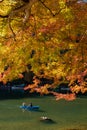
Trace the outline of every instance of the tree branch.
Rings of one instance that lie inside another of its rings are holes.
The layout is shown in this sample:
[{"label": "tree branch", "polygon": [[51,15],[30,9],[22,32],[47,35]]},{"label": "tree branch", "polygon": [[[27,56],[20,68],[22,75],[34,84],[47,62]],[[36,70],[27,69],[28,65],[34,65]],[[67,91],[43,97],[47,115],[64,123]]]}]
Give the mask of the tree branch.
[{"label": "tree branch", "polygon": [[51,9],[47,6],[46,6],[42,0],[38,0],[40,1],[40,4],[41,2],[43,6],[48,9],[53,17],[57,15],[61,12],[62,9],[65,9],[65,7],[61,9],[56,13],[54,14]]},{"label": "tree branch", "polygon": [[14,10],[11,11],[11,13],[5,16],[0,16],[0,17],[5,18],[5,17],[9,19],[8,20],[9,27],[12,33],[14,40],[16,40],[15,37],[16,36],[12,28],[11,23],[11,18],[16,14],[23,11],[25,12],[25,17],[24,15],[23,23],[26,23],[29,18],[29,17],[31,13],[31,9],[33,4],[39,0],[29,0],[29,2],[24,4],[25,5],[19,6],[19,7],[14,9]]}]

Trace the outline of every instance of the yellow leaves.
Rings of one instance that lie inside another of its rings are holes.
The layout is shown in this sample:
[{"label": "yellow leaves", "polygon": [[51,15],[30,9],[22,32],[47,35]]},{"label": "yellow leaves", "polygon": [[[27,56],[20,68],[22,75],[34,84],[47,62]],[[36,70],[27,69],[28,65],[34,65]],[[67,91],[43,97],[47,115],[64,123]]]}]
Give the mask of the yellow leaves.
[{"label": "yellow leaves", "polygon": [[80,92],[84,93],[87,92],[87,85],[86,87],[84,82],[84,86],[82,83],[82,85],[78,85],[72,86],[70,87],[72,92],[79,93]]},{"label": "yellow leaves", "polygon": [[58,75],[58,71],[54,69],[53,69],[51,73],[54,75]]},{"label": "yellow leaves", "polygon": [[1,16],[5,16],[9,14],[14,6],[15,6],[17,2],[16,1],[8,0],[4,0],[4,1],[0,3],[0,14]]},{"label": "yellow leaves", "polygon": [[75,48],[75,44],[71,43],[69,45],[69,49],[74,49]]},{"label": "yellow leaves", "polygon": [[76,84],[73,88],[72,86],[70,87],[72,92],[76,92],[76,93],[80,92],[82,87],[81,87],[77,85]]},{"label": "yellow leaves", "polygon": [[[7,78],[11,79],[15,77],[22,77],[21,73],[27,70],[28,71],[27,65],[30,64],[31,66],[32,71],[37,75],[41,76],[43,75],[40,75],[41,70],[43,70],[43,74],[44,76],[53,77],[59,79],[59,77],[66,76],[68,72],[69,77],[74,74],[79,70],[84,68],[83,66],[78,59],[78,57],[81,57],[81,50],[79,46],[76,48],[75,44],[76,36],[77,32],[81,32],[82,35],[86,27],[86,14],[81,23],[80,24],[78,18],[82,19],[82,11],[78,8],[71,5],[67,7],[65,0],[53,0],[49,1],[49,0],[44,1],[45,7],[41,2],[37,0],[32,7],[31,11],[31,15],[28,19],[28,21],[24,24],[22,21],[25,16],[26,18],[25,12],[22,11],[18,12],[18,14],[11,17],[11,24],[12,28],[16,35],[16,39],[15,43],[14,41],[9,39],[13,39],[12,34],[12,33],[8,27],[7,18],[0,18],[0,35],[1,37],[6,35],[6,39],[2,40],[8,40],[7,44],[1,43],[0,48],[0,71],[3,72],[6,65],[10,65],[11,69],[7,74]],[[2,6],[0,2],[0,15],[4,15],[9,14],[9,13],[16,5],[15,6],[16,1],[10,0],[4,0]],[[27,89],[31,89],[31,91],[35,91],[43,93],[48,93],[47,86],[42,86],[38,87],[39,83],[35,82],[31,86],[29,85]],[[87,60],[86,52],[87,54],[86,47],[86,43],[83,49],[84,50],[85,64]],[[64,49],[68,49],[72,49],[68,51],[63,55],[60,54],[60,50]],[[76,79],[75,75],[69,79],[70,82],[70,79],[72,84]],[[75,15],[75,19],[78,19],[78,23],[75,23],[74,19],[74,15]],[[31,54],[31,53],[34,49],[35,53],[32,57]],[[53,17],[52,13],[57,15]],[[78,17],[75,13],[79,14]],[[19,1],[17,0],[17,6]],[[75,91],[78,91],[77,87]],[[85,14],[86,10],[86,8],[84,12]],[[75,57],[76,55],[77,59]],[[81,16],[80,14],[81,11]]]},{"label": "yellow leaves", "polygon": [[[64,65],[61,64],[57,62],[53,62],[49,63],[47,67],[45,68],[47,68],[46,71],[47,73],[48,71],[48,74],[59,79],[59,77],[63,76],[64,77],[66,75],[64,69]],[[51,70],[51,71],[50,72],[50,70]]]},{"label": "yellow leaves", "polygon": [[7,20],[4,20],[4,18],[0,18],[0,37],[5,37],[7,35],[8,31],[7,32],[8,29]]},{"label": "yellow leaves", "polygon": [[67,6],[66,5],[66,1],[64,0],[60,0],[59,2],[60,8],[61,10],[62,8],[61,13],[66,20],[70,22],[71,21],[72,21],[74,16],[73,15],[71,10],[72,9]]},{"label": "yellow leaves", "polygon": [[9,51],[9,47],[7,46],[1,46],[0,49],[0,53],[3,55],[7,54]]},{"label": "yellow leaves", "polygon": [[56,19],[53,17],[49,19],[49,23],[51,24],[56,22]]},{"label": "yellow leaves", "polygon": [[59,0],[60,9],[65,7],[66,5],[65,6],[65,1],[63,0]]},{"label": "yellow leaves", "polygon": [[61,11],[62,14],[66,20],[70,22],[71,21],[72,21],[74,17],[72,13],[70,8],[67,7]]},{"label": "yellow leaves", "polygon": [[49,92],[46,86],[46,85],[42,87],[41,88],[41,94],[49,94]]},{"label": "yellow leaves", "polygon": [[55,37],[52,37],[51,39],[58,47],[59,41],[59,39]]},{"label": "yellow leaves", "polygon": [[56,62],[56,69],[58,73],[62,73],[64,69],[64,65],[61,64],[61,62]]},{"label": "yellow leaves", "polygon": [[4,16],[8,15],[11,10],[11,5],[10,7],[7,2],[7,5],[5,5],[6,3],[3,4],[0,4],[0,15]]}]

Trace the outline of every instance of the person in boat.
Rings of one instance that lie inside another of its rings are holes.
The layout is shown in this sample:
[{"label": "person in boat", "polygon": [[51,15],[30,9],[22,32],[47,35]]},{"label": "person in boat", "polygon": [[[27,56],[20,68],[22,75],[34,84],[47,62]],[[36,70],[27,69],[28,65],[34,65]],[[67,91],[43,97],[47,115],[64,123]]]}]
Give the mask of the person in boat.
[{"label": "person in boat", "polygon": [[29,105],[31,108],[33,106],[31,102]]},{"label": "person in boat", "polygon": [[24,102],[23,101],[22,106],[26,106],[26,103]]},{"label": "person in boat", "polygon": [[26,103],[24,101],[22,104],[23,109],[22,107],[22,111],[24,112],[26,107]]}]

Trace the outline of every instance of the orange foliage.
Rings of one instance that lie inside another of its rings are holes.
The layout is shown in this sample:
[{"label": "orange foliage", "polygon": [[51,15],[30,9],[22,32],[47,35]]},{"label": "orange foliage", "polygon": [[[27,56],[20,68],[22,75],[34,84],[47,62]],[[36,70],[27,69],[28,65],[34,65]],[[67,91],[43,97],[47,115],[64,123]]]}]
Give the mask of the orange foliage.
[{"label": "orange foliage", "polygon": [[35,77],[33,79],[33,84],[31,84],[29,85],[24,87],[24,90],[30,90],[30,92],[35,92],[36,90],[36,92],[41,94],[41,95],[45,94],[49,94],[49,92],[46,85],[42,86],[39,86],[40,80]]},{"label": "orange foliage", "polygon": [[19,78],[23,78],[24,77],[23,74],[19,74]]},{"label": "orange foliage", "polygon": [[52,92],[52,93],[56,98],[56,100],[64,99],[68,101],[71,101],[76,99],[76,95],[74,93],[68,94],[63,94],[55,92]]},{"label": "orange foliage", "polygon": [[[1,38],[3,39],[0,44],[0,81],[6,82],[11,80],[15,78],[23,78],[22,72],[28,72],[32,71],[33,73],[39,77],[42,77],[42,73],[44,78],[45,77],[49,77],[54,78],[55,83],[54,84],[58,83],[57,86],[62,81],[68,80],[70,86],[72,90],[72,92],[87,92],[87,82],[85,78],[87,75],[87,42],[86,44],[87,38],[87,4],[83,4],[77,3],[77,0],[41,0],[30,0],[26,7],[21,9],[21,3],[19,6],[19,11],[16,10],[17,8],[11,12],[10,13],[10,22],[11,23],[7,23],[8,19],[7,17],[2,17],[2,19],[0,14],[1,21],[3,21],[2,28],[0,24],[1,29],[5,27],[3,25],[4,25],[8,26],[8,30],[5,38]],[[24,90],[28,90],[28,88],[31,92],[35,91],[38,92],[42,94],[46,93],[47,94],[49,93],[47,85],[41,86],[40,85],[40,80],[34,76],[33,80],[33,84],[30,84],[24,88]],[[75,96],[74,94],[70,94],[65,95],[61,94],[57,94],[56,98],[59,99],[59,98],[63,98],[67,100],[72,100],[76,97]],[[9,66],[8,70],[4,70],[5,66]],[[29,68],[26,66],[28,65],[32,66]],[[11,27],[7,25],[11,24]],[[2,32],[4,32],[3,29]],[[84,13],[84,18],[83,16]],[[15,32],[15,37],[14,35]]]},{"label": "orange foliage", "polygon": [[71,85],[71,91],[77,93],[82,92],[83,93],[87,92],[87,87],[84,87],[84,85],[82,86],[75,85],[73,88]]}]

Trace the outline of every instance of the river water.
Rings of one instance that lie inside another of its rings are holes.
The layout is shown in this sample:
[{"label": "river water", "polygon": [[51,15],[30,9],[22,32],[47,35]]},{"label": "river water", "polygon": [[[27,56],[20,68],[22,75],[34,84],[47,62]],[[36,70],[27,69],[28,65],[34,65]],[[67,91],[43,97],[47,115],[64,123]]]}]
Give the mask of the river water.
[{"label": "river water", "polygon": [[[31,97],[18,99],[8,100],[1,100],[0,103],[0,126],[4,125],[3,128],[3,130],[8,130],[8,125],[10,130],[20,130],[18,129],[25,130],[87,130],[87,97],[81,98],[77,98],[77,99],[72,101],[68,101],[62,100],[56,101],[54,97],[50,96],[42,96],[40,97]],[[31,102],[34,104],[32,105],[39,105],[40,107],[40,111],[31,112],[29,111],[24,111],[24,112],[18,107],[23,103],[21,102],[26,102],[27,104]],[[50,118],[54,121],[53,123],[40,121],[40,117],[42,116],[46,116]],[[13,126],[15,127],[12,127]]]}]

